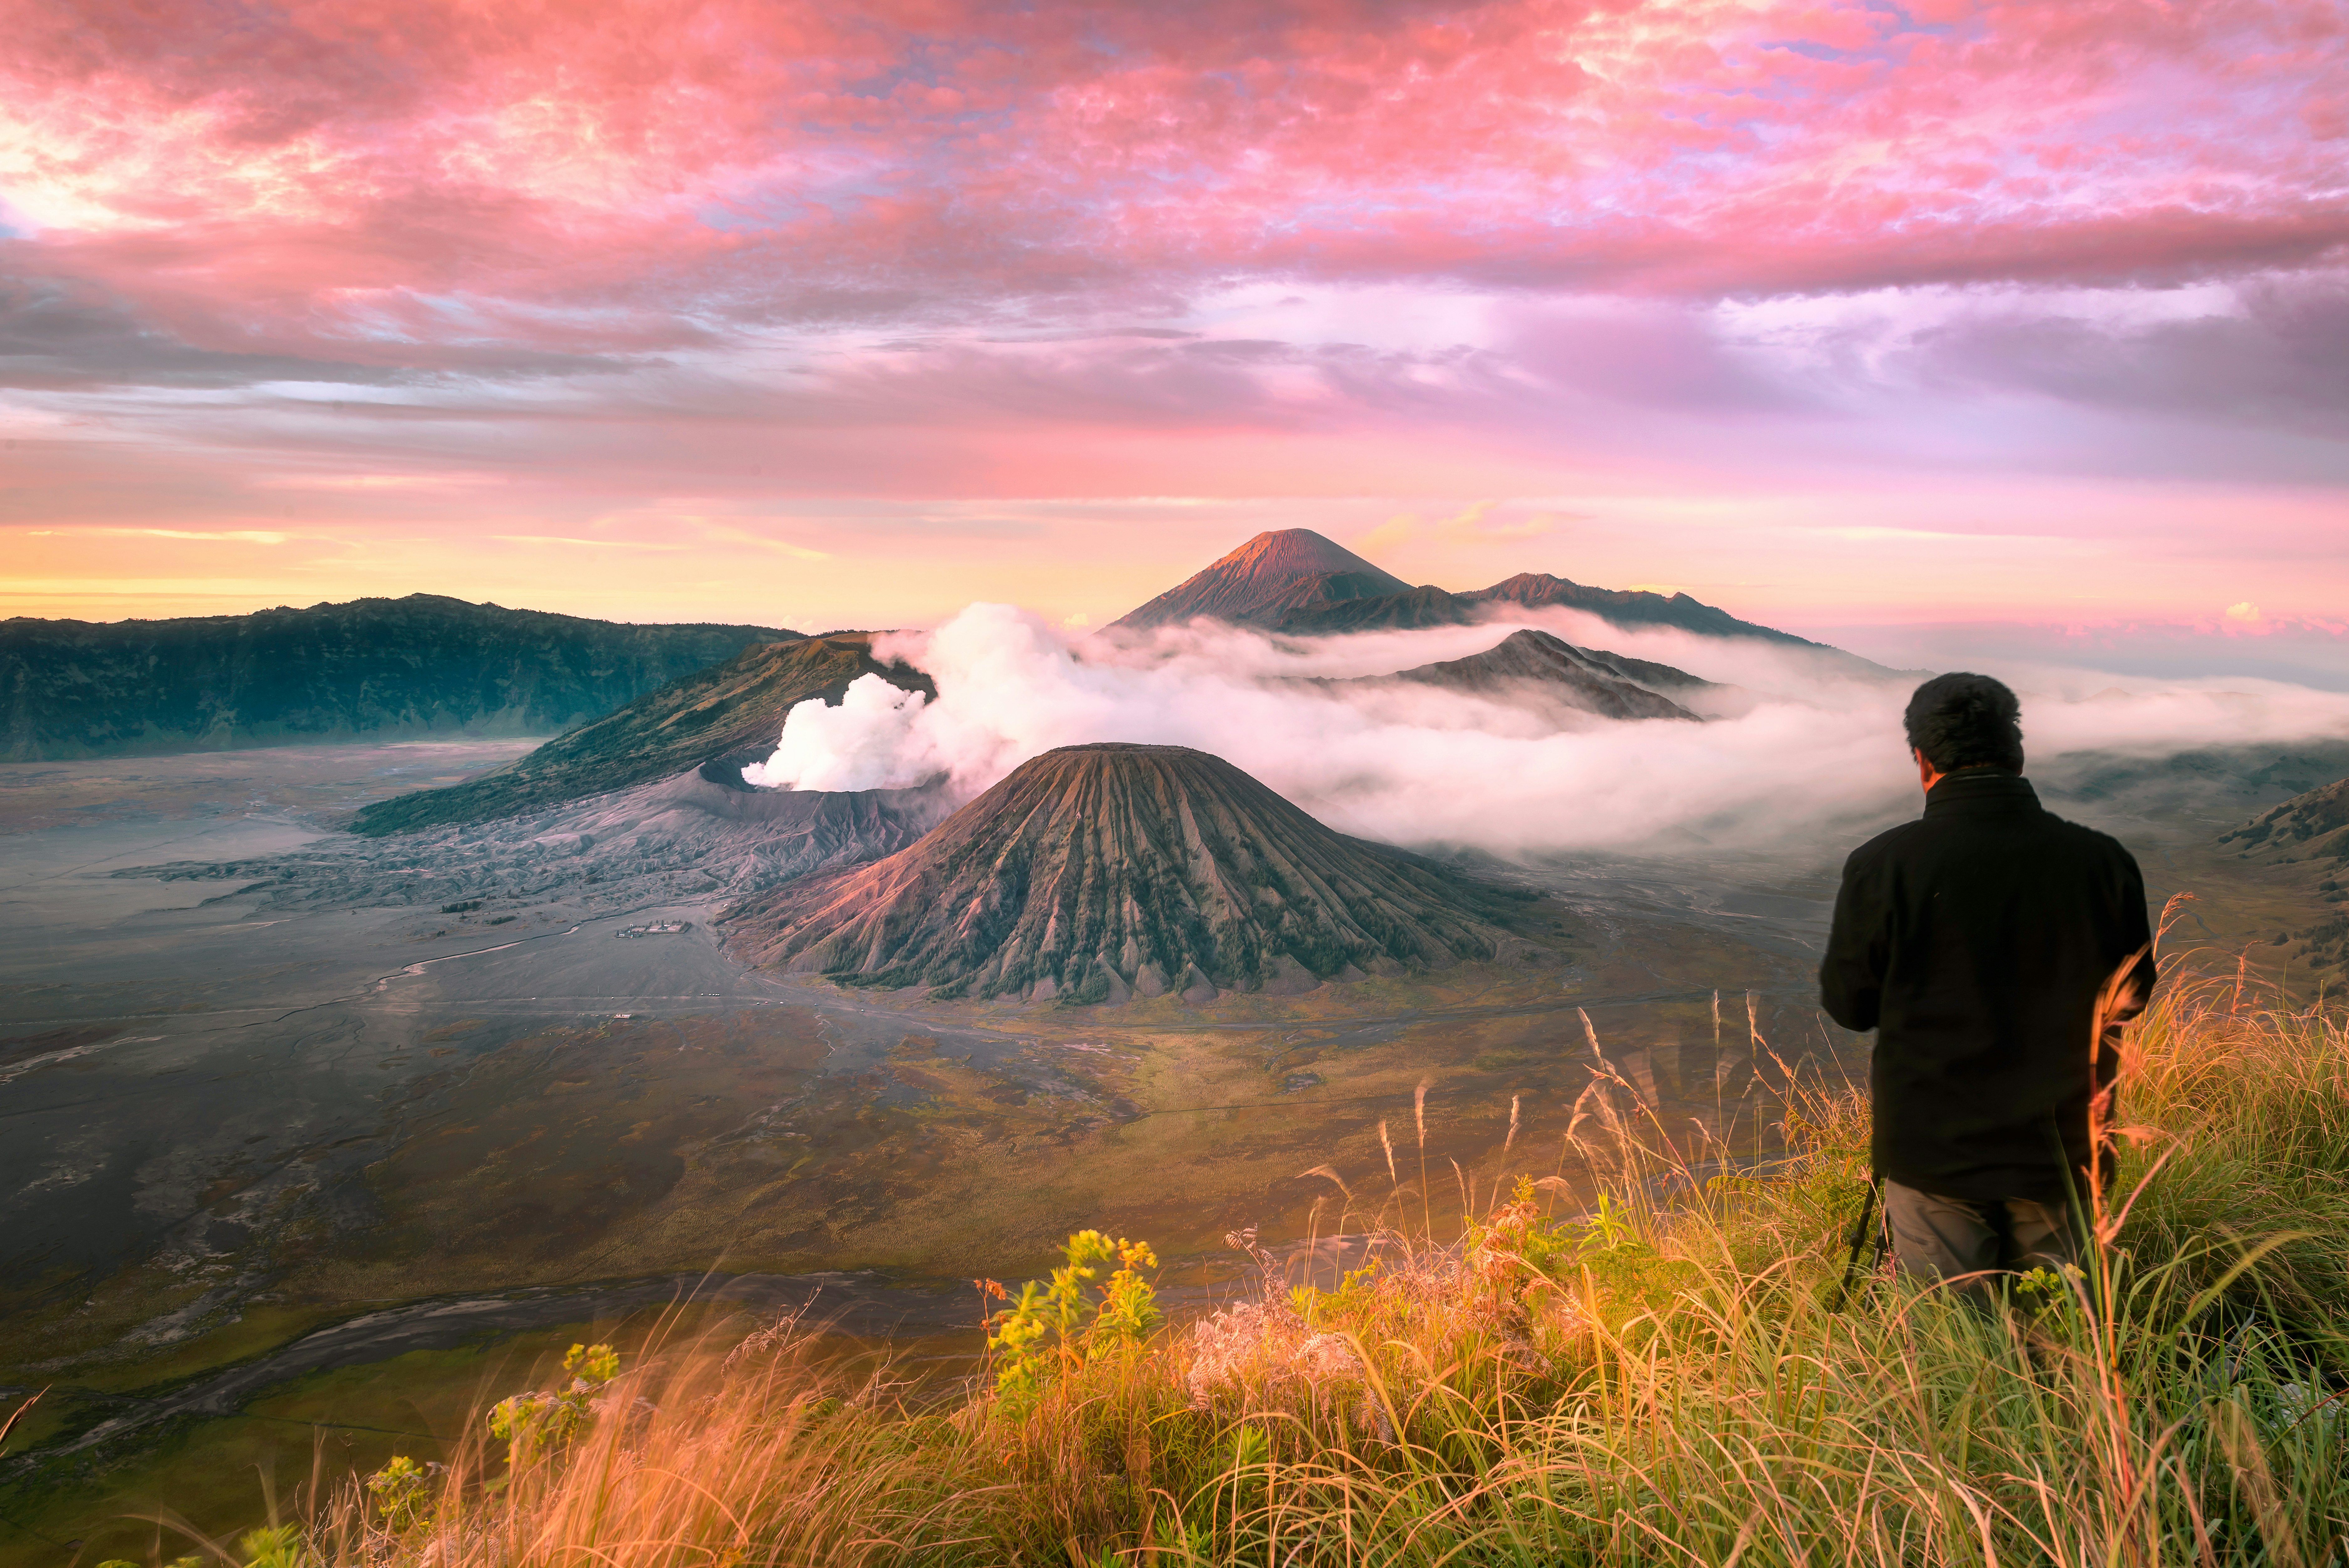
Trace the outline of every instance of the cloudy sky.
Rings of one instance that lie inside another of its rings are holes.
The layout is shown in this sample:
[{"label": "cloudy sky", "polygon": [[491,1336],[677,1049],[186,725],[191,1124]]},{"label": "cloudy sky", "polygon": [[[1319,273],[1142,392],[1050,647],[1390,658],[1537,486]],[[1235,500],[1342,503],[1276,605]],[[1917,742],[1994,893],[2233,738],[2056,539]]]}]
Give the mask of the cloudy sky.
[{"label": "cloudy sky", "polygon": [[2336,0],[1828,3],[1267,0],[1081,5],[953,0],[356,4],[354,0],[0,0],[0,613],[114,619],[421,591],[629,619],[729,619],[802,627],[934,622],[977,597],[1104,622],[1264,527],[1313,526],[1410,579],[1466,588],[1533,569],[1610,586],[1671,585],[1753,618],[1887,651],[1980,636],[2204,656],[2333,658],[2349,628],[2349,15]]}]

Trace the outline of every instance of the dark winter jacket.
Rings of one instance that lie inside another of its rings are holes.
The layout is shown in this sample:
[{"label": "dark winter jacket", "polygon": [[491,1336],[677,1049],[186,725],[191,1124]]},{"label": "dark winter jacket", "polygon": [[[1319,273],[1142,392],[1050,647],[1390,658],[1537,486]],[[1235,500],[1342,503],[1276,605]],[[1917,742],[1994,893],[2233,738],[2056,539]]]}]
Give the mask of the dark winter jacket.
[{"label": "dark winter jacket", "polygon": [[2117,1067],[2110,1038],[2092,1039],[2099,994],[2133,954],[2137,955],[2120,1014],[2134,1014],[2155,981],[2143,880],[2133,857],[2114,839],[2047,813],[2026,779],[2000,770],[1971,769],[1944,777],[1929,793],[1922,818],[1874,838],[1847,858],[1820,980],[1825,1009],[1847,1028],[1878,1031],[1872,1066],[1876,1171],[1909,1188],[1958,1199],[2060,1201],[2081,1186],[2089,1165],[2091,1099]]}]

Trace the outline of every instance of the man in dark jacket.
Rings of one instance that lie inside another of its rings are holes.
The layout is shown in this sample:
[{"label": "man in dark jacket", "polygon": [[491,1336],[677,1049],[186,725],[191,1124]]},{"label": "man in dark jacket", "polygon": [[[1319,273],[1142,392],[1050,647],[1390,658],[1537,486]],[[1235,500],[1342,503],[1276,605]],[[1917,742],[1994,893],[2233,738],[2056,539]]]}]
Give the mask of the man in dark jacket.
[{"label": "man in dark jacket", "polygon": [[1908,1273],[1987,1295],[1992,1272],[2075,1262],[2092,1168],[2110,1169],[2108,1158],[2092,1158],[2091,1103],[2117,1070],[2113,1029],[2141,1008],[2155,979],[2145,893],[2138,866],[2117,841],[2046,812],[2024,779],[2018,700],[2005,686],[1982,675],[1950,674],[1928,681],[1914,693],[1904,719],[1926,799],[1922,818],[1874,838],[1847,860],[1820,979],[1825,1009],[1847,1028],[1878,1031],[1872,1061],[1873,1157],[1898,1261]]}]

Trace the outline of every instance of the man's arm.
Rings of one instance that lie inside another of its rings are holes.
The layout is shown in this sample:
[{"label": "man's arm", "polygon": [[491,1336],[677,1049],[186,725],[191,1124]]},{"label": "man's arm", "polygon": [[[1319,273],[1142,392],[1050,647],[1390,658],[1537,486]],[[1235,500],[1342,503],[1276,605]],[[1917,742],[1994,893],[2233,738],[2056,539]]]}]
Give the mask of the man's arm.
[{"label": "man's arm", "polygon": [[[2124,1023],[2137,1016],[2147,1004],[2158,975],[2141,872],[2127,850],[2115,843],[2120,871],[2116,930],[2120,952],[2103,1006],[2103,1026],[2093,1049],[2093,1089],[2098,1101],[2093,1119],[2108,1127],[2118,1119],[2118,1108],[2114,1097],[2121,1064],[2120,1047]],[[2125,977],[2116,971],[2121,964],[2128,967]]]},{"label": "man's arm", "polygon": [[1820,970],[1821,1002],[1831,1017],[1848,1029],[1864,1032],[1878,1026],[1886,954],[1883,918],[1869,881],[1859,870],[1860,852],[1856,851],[1846,862],[1834,912],[1830,935]]},{"label": "man's arm", "polygon": [[2127,983],[2120,988],[2111,1017],[2118,1021],[2136,1017],[2148,1003],[2158,975],[2143,877],[2134,857],[2122,848],[2121,906],[2119,912],[2120,938],[2124,952],[2139,954]]}]

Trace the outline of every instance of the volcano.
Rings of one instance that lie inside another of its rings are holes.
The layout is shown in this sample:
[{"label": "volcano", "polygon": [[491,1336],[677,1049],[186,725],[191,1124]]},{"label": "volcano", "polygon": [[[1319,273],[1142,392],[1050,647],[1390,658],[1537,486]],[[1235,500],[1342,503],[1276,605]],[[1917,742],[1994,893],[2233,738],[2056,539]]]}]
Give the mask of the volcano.
[{"label": "volcano", "polygon": [[1064,748],[1030,759],[912,847],[870,865],[793,884],[726,916],[727,945],[746,961],[871,986],[930,986],[932,996],[1113,1003],[1172,991],[1196,1004],[1227,991],[1303,992],[1325,980],[1534,954],[1507,927],[1523,902],[1403,853],[1338,834],[1226,760],[1187,748],[1107,743]]},{"label": "volcano", "polygon": [[667,684],[600,719],[564,734],[504,767],[460,785],[397,796],[364,808],[352,824],[354,831],[371,836],[495,820],[548,810],[708,766],[711,780],[741,788],[740,768],[771,752],[788,711],[800,702],[817,698],[838,707],[850,683],[868,674],[935,698],[930,678],[901,663],[884,664],[873,657],[873,632],[834,632],[794,642],[756,645],[726,662]]},{"label": "volcano", "polygon": [[1735,617],[1683,593],[1600,589],[1547,574],[1520,573],[1485,589],[1455,593],[1427,585],[1413,587],[1311,530],[1297,529],[1261,533],[1187,581],[1130,613],[1112,625],[1139,630],[1204,617],[1285,636],[1326,636],[1372,631],[1414,630],[1507,620],[1531,611],[1559,607],[1591,614],[1629,631],[1671,628],[1722,638],[1748,638],[1810,651],[1857,676],[1878,676],[1898,674],[1851,654]]},{"label": "volcano", "polygon": [[1695,691],[1713,685],[1675,668],[1597,650],[1585,650],[1537,629],[1521,629],[1482,654],[1433,664],[1370,679],[1379,682],[1408,681],[1498,700],[1563,706],[1616,719],[1667,718],[1694,720],[1699,717],[1661,693],[1666,690]]},{"label": "volcano", "polygon": [[1261,533],[1182,583],[1122,617],[1115,625],[1139,630],[1205,617],[1234,623],[1312,612],[1329,604],[1409,593],[1411,586],[1311,530],[1295,529]]}]

